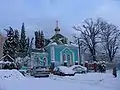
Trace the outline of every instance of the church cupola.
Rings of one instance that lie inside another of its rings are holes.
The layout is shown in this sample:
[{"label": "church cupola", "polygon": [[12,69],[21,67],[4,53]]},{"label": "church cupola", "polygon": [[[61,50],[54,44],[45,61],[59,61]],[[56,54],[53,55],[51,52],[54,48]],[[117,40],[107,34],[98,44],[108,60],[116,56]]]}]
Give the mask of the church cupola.
[{"label": "church cupola", "polygon": [[59,26],[58,25],[58,19],[56,22],[55,34],[59,34],[60,30]]}]

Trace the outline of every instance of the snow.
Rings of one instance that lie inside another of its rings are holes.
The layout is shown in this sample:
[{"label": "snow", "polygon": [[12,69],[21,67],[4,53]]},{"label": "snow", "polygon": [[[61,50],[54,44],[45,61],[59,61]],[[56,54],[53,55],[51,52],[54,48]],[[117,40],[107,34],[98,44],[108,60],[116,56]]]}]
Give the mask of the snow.
[{"label": "snow", "polygon": [[9,61],[7,61],[3,63],[7,64],[11,64],[11,62]]},{"label": "snow", "polygon": [[8,61],[4,62],[6,61],[0,61],[1,64],[8,64],[6,63],[11,64],[13,62]]},{"label": "snow", "polygon": [[73,46],[77,47],[79,46],[75,44],[71,44],[71,46]]},{"label": "snow", "polygon": [[0,79],[4,80],[7,79],[11,80],[12,79],[21,79],[25,77],[18,71],[16,70],[0,70]]},{"label": "snow", "polygon": [[68,44],[64,44],[64,45],[69,46]]},{"label": "snow", "polygon": [[[118,77],[116,78],[114,78],[111,71],[110,71],[106,73],[92,73],[82,74],[78,74],[74,76],[69,77],[69,76],[64,77],[60,76],[50,75],[50,77],[48,78],[41,78],[25,77],[21,76],[21,75],[17,70],[13,70],[9,71],[10,70],[3,71],[5,70],[0,70],[0,76],[4,76],[3,74],[9,75],[10,73],[15,74],[15,79],[11,78],[9,80],[9,78],[2,80],[4,79],[0,79],[0,90],[120,90],[120,85],[119,87],[120,79],[120,71]],[[21,77],[21,79],[17,78],[16,79],[16,75],[20,77]]]},{"label": "snow", "polygon": [[78,63],[78,61],[74,61],[77,63]]},{"label": "snow", "polygon": [[4,61],[0,61],[0,64],[4,63]]},{"label": "snow", "polygon": [[67,63],[69,61],[65,60],[64,62]]},{"label": "snow", "polygon": [[85,63],[88,63],[88,61],[85,61]]},{"label": "snow", "polygon": [[53,42],[49,44],[53,45],[57,45],[57,43],[55,42]]}]

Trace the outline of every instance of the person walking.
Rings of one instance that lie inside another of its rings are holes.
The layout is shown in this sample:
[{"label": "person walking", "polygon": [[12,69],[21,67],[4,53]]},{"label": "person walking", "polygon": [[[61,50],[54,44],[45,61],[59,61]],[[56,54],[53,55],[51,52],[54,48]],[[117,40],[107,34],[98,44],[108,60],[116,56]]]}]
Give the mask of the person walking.
[{"label": "person walking", "polygon": [[117,70],[115,66],[113,69],[113,74],[116,79],[117,76]]}]

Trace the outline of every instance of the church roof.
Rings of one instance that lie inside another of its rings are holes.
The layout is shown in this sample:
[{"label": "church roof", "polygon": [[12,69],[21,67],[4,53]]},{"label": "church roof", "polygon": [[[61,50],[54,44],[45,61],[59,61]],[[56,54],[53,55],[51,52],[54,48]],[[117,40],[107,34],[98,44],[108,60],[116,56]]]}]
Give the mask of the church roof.
[{"label": "church roof", "polygon": [[45,39],[45,46],[46,46],[50,43],[50,39]]},{"label": "church roof", "polygon": [[60,34],[55,34],[54,36],[50,38],[52,42],[54,42],[58,44],[58,45],[61,44],[67,44],[67,38]]},{"label": "church roof", "polygon": [[55,33],[50,39],[51,42],[52,40],[52,44],[54,42],[58,44],[59,45],[63,44],[67,44],[67,38],[61,34],[60,33],[60,29],[58,25],[58,21],[56,21],[56,24]]},{"label": "church roof", "polygon": [[55,39],[56,37],[59,38],[67,38],[60,34],[56,34],[52,37],[51,38],[51,39]]},{"label": "church roof", "polygon": [[6,60],[9,60],[7,61],[13,62],[16,60],[14,59],[9,55],[8,54],[4,56],[0,59],[1,60],[5,61],[3,60],[6,58],[10,58]]},{"label": "church roof", "polygon": [[55,42],[50,42],[48,45],[48,46],[51,45],[59,45]]},{"label": "church roof", "polygon": [[38,49],[32,49],[32,52],[37,52],[41,53],[46,52],[45,48],[44,50]]}]

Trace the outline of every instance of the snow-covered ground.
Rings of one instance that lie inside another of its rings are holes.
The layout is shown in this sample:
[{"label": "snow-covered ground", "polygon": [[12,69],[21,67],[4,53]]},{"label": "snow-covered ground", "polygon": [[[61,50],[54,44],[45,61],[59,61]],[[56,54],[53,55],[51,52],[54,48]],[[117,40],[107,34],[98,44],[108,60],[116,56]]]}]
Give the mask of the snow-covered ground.
[{"label": "snow-covered ground", "polygon": [[120,71],[117,78],[114,78],[112,74],[112,72],[102,73],[92,73],[82,74],[78,74],[74,76],[68,77],[63,77],[51,75],[50,76],[49,78],[40,78],[26,77],[22,76],[17,70],[0,70],[0,90],[120,90]]},{"label": "snow-covered ground", "polygon": [[19,71],[15,70],[0,70],[0,79],[3,80],[8,80],[19,79],[23,79],[24,77]]}]

